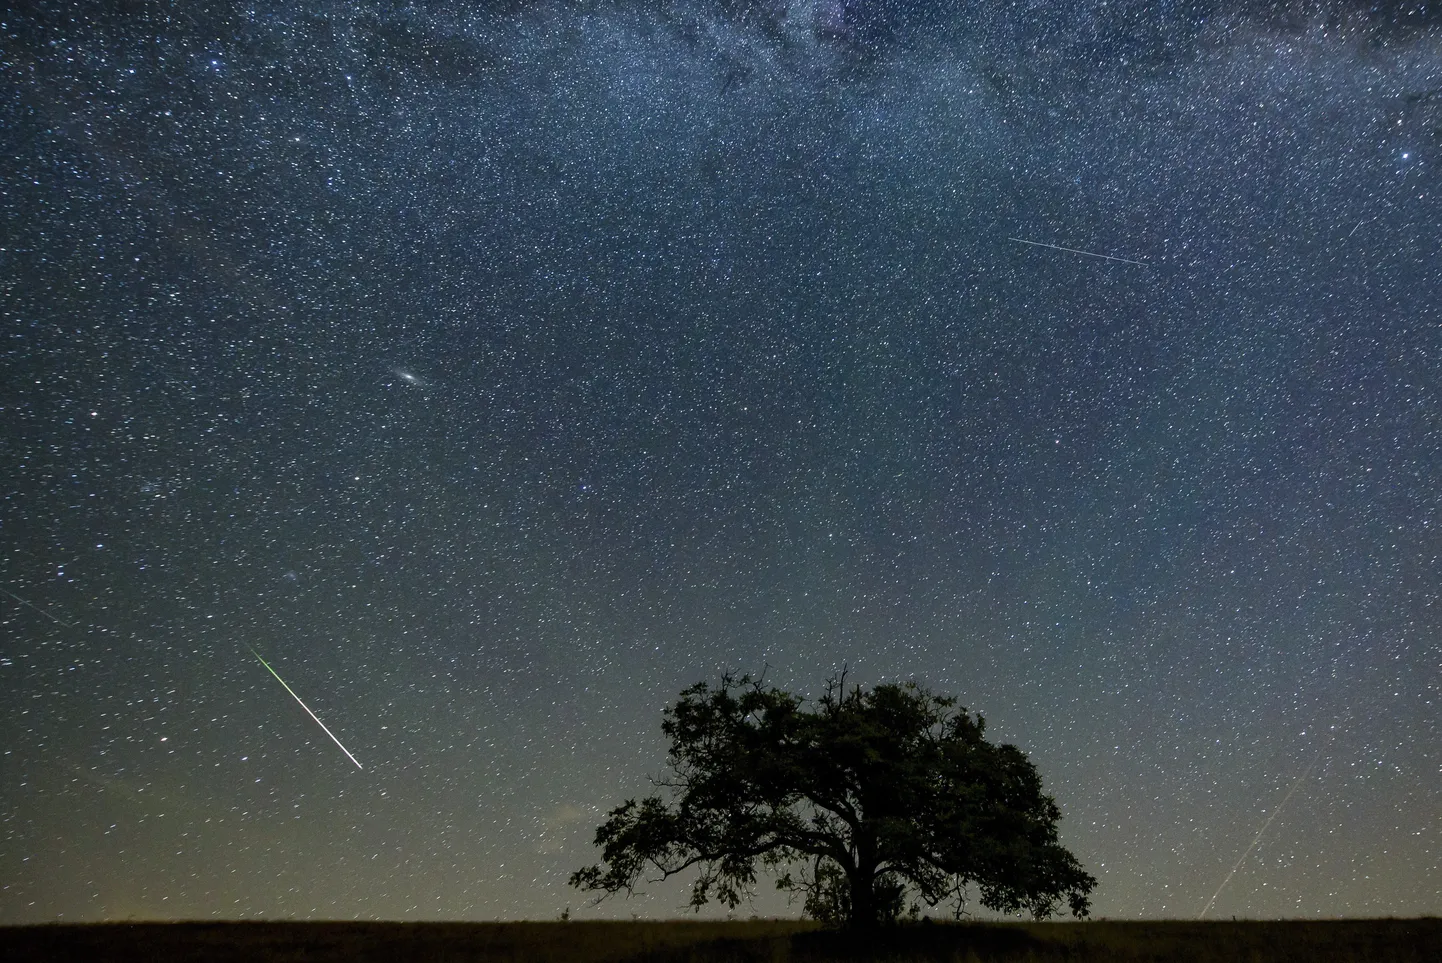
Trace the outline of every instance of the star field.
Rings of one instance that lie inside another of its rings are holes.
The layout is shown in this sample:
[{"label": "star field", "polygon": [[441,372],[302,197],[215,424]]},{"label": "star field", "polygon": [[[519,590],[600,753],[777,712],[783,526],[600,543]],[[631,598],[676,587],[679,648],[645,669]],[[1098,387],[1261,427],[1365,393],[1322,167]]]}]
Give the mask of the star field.
[{"label": "star field", "polygon": [[[843,666],[857,682],[916,679],[986,715],[990,734],[1026,750],[1063,808],[1062,840],[1099,879],[1092,912],[1109,917],[1436,915],[1442,902],[1442,11],[1433,3],[1096,2],[522,3],[297,4],[152,1],[0,17],[0,211],[0,921],[239,917],[477,919],[682,915],[681,889],[590,908],[565,877],[594,858],[593,828],[664,765],[660,710],[686,685],[736,669],[813,696]],[[267,660],[365,768],[354,767],[250,652]],[[751,913],[795,915],[763,879]]]}]

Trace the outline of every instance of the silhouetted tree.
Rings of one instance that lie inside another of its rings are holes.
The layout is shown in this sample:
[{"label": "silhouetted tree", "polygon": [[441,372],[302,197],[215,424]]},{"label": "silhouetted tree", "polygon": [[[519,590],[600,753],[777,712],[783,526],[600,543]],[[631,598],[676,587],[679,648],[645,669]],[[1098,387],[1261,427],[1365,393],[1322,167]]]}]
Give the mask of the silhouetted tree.
[{"label": "silhouetted tree", "polygon": [[715,690],[700,682],[664,712],[663,731],[670,741],[668,776],[654,781],[673,798],[632,799],[610,812],[594,836],[604,861],[573,873],[571,885],[602,894],[631,893],[649,870],[661,879],[696,869],[690,904],[698,909],[713,898],[733,908],[753,890],[758,866],[778,871],[778,888],[802,895],[807,916],[863,929],[898,919],[908,894],[932,907],[954,900],[958,914],[973,883],[983,907],[1047,918],[1065,901],[1074,916],[1086,916],[1095,880],[1057,840],[1059,809],[1043,789],[1038,771],[1017,747],[986,742],[983,719],[913,683],[846,689],[844,676],[831,680],[814,710],[797,697],[752,678],[727,676]]}]

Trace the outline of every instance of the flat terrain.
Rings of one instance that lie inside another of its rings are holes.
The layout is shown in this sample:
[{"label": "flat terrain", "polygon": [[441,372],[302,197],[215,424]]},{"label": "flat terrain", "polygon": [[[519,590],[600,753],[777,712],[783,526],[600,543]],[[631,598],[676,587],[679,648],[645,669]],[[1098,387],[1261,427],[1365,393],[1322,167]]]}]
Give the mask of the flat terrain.
[{"label": "flat terrain", "polygon": [[1442,919],[1313,921],[1309,922],[1119,922],[980,924],[916,924],[866,937],[818,930],[813,924],[789,921],[715,922],[337,923],[262,922],[57,924],[0,928],[0,962],[67,960],[168,963],[183,961],[376,961],[382,963],[473,961],[520,963],[639,961],[650,963],[806,963],[873,960],[971,963],[975,961],[1246,961],[1437,963],[1442,959]]}]

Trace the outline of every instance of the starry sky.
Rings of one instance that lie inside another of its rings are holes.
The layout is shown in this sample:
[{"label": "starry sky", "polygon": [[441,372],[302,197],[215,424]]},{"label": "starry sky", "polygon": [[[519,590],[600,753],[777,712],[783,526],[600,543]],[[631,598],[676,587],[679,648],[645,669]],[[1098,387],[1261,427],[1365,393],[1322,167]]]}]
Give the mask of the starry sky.
[{"label": "starry sky", "polygon": [[[1093,913],[1108,917],[1417,915],[1442,911],[1442,16],[1436,3],[1034,0],[492,0],[377,4],[136,0],[5,13],[0,24],[0,720],[0,922],[197,917],[480,919],[682,915],[681,888],[590,908],[565,877],[595,859],[594,826],[664,766],[661,710],[684,686],[734,669],[810,696],[845,665],[858,683],[915,679],[985,714],[991,735],[1028,751],[1064,811],[1063,840],[1099,879]],[[362,764],[358,769],[261,665],[260,654]],[[745,915],[798,913],[764,883]]]}]

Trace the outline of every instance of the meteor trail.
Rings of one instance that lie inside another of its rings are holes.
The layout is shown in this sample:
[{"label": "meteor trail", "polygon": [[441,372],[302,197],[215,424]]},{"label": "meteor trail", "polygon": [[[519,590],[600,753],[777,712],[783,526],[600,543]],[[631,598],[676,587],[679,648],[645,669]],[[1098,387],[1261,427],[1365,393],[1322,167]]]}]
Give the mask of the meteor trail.
[{"label": "meteor trail", "polygon": [[358,768],[363,770],[363,766],[359,762],[341,742],[275,671],[252,647],[252,652],[265,668],[270,672],[301,706]]},{"label": "meteor trail", "polygon": [[1149,266],[1147,262],[1070,248],[1042,242],[1038,242],[1009,236],[1008,240],[1028,245],[1113,261],[1141,266]]},{"label": "meteor trail", "polygon": [[8,589],[0,588],[0,590],[23,605],[66,627],[75,627],[72,623],[60,619],[44,609],[32,603]]},{"label": "meteor trail", "polygon": [[1211,908],[1215,901],[1246,858],[1257,845],[1280,811],[1310,773],[1321,755],[1320,749],[1304,772],[1296,779],[1282,800],[1269,816],[1250,844],[1233,866],[1218,888],[1198,915],[1197,919],[1201,920]]}]

